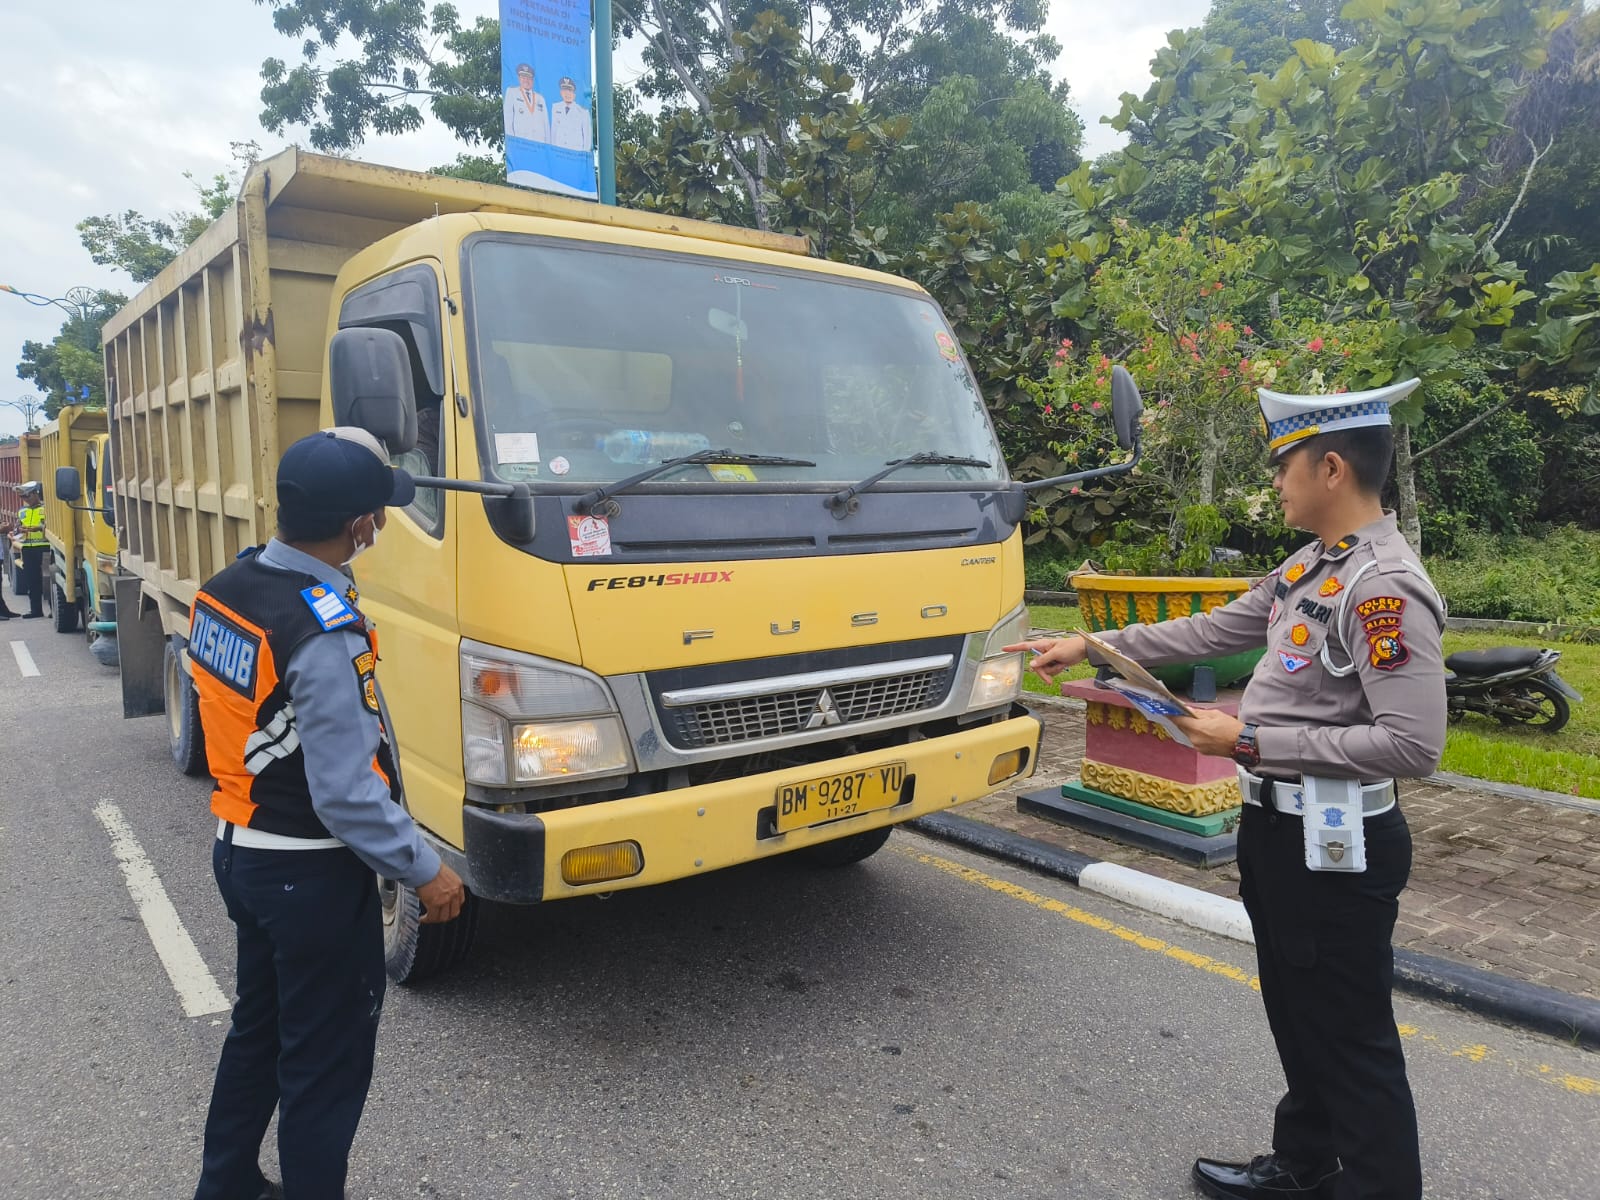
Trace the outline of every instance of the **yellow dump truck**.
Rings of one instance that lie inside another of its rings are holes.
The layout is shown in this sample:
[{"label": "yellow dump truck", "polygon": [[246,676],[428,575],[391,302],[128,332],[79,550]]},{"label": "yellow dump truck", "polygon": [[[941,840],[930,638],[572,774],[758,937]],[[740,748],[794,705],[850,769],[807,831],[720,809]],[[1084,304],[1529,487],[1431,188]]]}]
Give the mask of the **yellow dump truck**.
[{"label": "yellow dump truck", "polygon": [[[1040,725],[1018,702],[1022,663],[1000,649],[1023,634],[1022,489],[1009,480],[982,398],[942,312],[920,288],[901,279],[807,257],[805,241],[289,151],[253,168],[235,205],[104,328],[122,568],[116,607],[126,713],[164,712],[175,759],[197,774],[205,767],[185,649],[191,601],[202,581],[275,531],[275,468],[283,448],[322,425],[362,424],[423,484],[354,573],[381,642],[383,683],[409,811],[478,898],[529,903],[660,883],[791,851],[836,866],[873,854],[897,823],[979,797],[1033,770]],[[391,974],[403,981],[450,964],[471,941],[473,913],[445,926],[418,926],[415,895],[382,880]]]},{"label": "yellow dump truck", "polygon": [[55,629],[67,634],[83,628],[98,659],[112,665],[116,663],[114,581],[118,569],[107,414],[71,405],[40,430],[40,446],[44,476],[46,531],[52,552],[46,587],[52,598]]}]

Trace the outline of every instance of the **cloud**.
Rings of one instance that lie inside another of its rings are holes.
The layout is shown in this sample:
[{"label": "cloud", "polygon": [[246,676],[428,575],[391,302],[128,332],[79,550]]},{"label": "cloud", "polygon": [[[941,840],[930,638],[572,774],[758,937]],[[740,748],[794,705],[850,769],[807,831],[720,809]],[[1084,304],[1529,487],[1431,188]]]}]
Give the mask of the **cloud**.
[{"label": "cloud", "polygon": [[1123,136],[1100,122],[1101,117],[1119,112],[1122,92],[1143,93],[1151,82],[1150,61],[1165,41],[1168,30],[1200,25],[1209,9],[1209,0],[1130,0],[1119,5],[1087,0],[1054,0],[1045,28],[1062,43],[1063,52],[1054,65],[1054,74],[1070,83],[1072,102],[1085,122],[1084,157],[1092,159],[1123,144]]}]

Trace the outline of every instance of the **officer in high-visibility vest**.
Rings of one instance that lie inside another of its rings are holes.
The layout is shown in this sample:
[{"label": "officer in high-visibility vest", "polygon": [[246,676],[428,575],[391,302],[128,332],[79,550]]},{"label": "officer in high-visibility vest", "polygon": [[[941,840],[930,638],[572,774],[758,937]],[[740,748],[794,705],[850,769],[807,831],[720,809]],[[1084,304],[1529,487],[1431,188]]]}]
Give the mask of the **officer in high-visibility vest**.
[{"label": "officer in high-visibility vest", "polygon": [[42,487],[37,481],[26,481],[17,488],[21,508],[19,514],[19,528],[16,538],[22,552],[22,592],[29,600],[30,610],[24,618],[43,618],[43,566],[49,547],[45,529],[45,514],[42,502]]},{"label": "officer in high-visibility vest", "polygon": [[[416,486],[405,472],[391,467],[378,442],[362,429],[337,428],[299,440],[284,453],[277,474],[278,536],[259,550],[249,550],[203,585],[194,602],[188,650],[214,789],[211,808],[218,821],[213,871],[238,937],[237,999],[219,1063],[205,1127],[203,1166],[195,1200],[336,1200],[343,1197],[349,1152],[366,1099],[386,982],[380,903],[374,873],[414,888],[430,924],[456,918],[466,897],[462,882],[427,844],[397,798],[395,760],[376,679],[377,644],[345,566],[378,539],[389,507],[410,504]],[[257,1160],[275,1107],[283,1188],[265,1178]]]}]

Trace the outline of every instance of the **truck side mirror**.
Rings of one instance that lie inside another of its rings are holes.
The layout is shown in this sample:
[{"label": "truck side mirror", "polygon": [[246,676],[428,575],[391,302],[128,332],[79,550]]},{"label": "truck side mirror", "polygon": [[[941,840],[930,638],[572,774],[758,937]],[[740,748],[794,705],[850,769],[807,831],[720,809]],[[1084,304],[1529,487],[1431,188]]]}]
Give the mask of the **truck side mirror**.
[{"label": "truck side mirror", "polygon": [[1139,420],[1143,410],[1142,398],[1133,377],[1124,367],[1118,365],[1113,367],[1111,384],[1113,417],[1118,443],[1125,450],[1134,449],[1139,439],[1140,431]]},{"label": "truck side mirror", "polygon": [[331,340],[329,352],[330,390],[335,425],[361,427],[379,439],[392,456],[414,450],[417,440],[417,411],[408,350],[404,338],[389,329],[358,327],[337,331]]},{"label": "truck side mirror", "polygon": [[79,473],[76,467],[66,466],[55,469],[54,487],[57,500],[70,504],[78,502],[82,493]]}]

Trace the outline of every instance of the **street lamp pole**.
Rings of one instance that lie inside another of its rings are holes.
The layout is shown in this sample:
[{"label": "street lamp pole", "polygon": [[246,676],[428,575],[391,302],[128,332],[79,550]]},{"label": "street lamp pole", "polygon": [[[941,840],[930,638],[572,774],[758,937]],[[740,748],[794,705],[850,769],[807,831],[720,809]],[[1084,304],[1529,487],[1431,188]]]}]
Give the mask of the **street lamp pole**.
[{"label": "street lamp pole", "polygon": [[0,401],[0,407],[10,408],[22,413],[24,417],[24,433],[33,430],[35,426],[35,415],[44,409],[45,397],[36,393],[21,396],[13,400]]},{"label": "street lamp pole", "polygon": [[0,284],[0,291],[17,296],[35,307],[52,306],[60,308],[74,318],[83,319],[94,306],[98,298],[98,293],[93,289],[82,286],[75,286],[69,289],[63,297],[51,298],[22,290],[6,284]]}]

